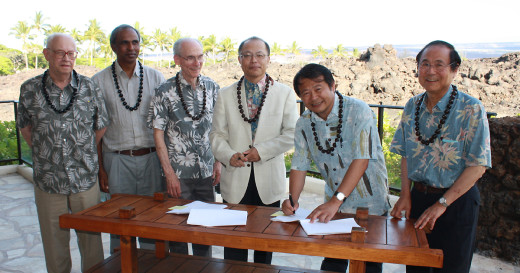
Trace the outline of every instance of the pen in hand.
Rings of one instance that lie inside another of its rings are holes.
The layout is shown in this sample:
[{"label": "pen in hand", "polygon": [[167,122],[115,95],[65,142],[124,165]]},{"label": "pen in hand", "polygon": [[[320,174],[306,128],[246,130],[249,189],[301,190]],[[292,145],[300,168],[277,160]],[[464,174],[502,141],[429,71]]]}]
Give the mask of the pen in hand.
[{"label": "pen in hand", "polygon": [[292,197],[292,196],[293,195],[289,194],[289,199],[290,203],[293,208],[293,213],[295,213],[294,207],[294,203]]}]

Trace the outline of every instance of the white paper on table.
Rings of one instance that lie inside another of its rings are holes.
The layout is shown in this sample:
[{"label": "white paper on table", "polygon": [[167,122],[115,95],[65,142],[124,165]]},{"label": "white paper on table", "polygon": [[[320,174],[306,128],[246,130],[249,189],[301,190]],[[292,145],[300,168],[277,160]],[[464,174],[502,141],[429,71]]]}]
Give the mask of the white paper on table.
[{"label": "white paper on table", "polygon": [[191,209],[187,222],[187,224],[193,225],[212,226],[225,226],[242,225],[246,225],[247,221],[247,211],[234,210],[222,209]]},{"label": "white paper on table", "polygon": [[302,208],[298,208],[295,213],[296,214],[290,215],[283,215],[272,218],[270,219],[273,221],[288,222],[299,221],[305,219],[311,212],[312,211]]},{"label": "white paper on table", "polygon": [[170,208],[172,210],[167,211],[167,213],[180,214],[188,214],[193,209],[223,209],[227,207],[227,205],[225,204],[217,204],[207,203],[199,201],[194,201],[190,203],[182,206],[177,206]]},{"label": "white paper on table", "polygon": [[361,227],[355,222],[354,218],[344,218],[346,219],[333,220],[326,223],[319,222],[315,221],[314,223],[310,223],[310,219],[300,220],[300,223],[305,232],[309,235],[319,235],[340,234],[351,233],[353,227]]}]

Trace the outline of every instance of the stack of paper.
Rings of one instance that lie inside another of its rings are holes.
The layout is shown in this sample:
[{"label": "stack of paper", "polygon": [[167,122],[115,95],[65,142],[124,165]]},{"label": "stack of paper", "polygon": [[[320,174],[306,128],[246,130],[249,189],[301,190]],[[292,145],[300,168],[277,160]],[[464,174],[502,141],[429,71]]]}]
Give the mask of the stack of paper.
[{"label": "stack of paper", "polygon": [[314,223],[310,223],[309,219],[300,220],[300,223],[305,232],[309,235],[321,235],[340,234],[351,233],[353,227],[360,227],[353,218],[345,218],[347,219],[334,220],[327,222],[329,223],[324,223],[315,221]]},{"label": "stack of paper", "polygon": [[233,210],[223,209],[219,210],[211,209],[191,209],[187,222],[187,223],[191,225],[214,226],[227,226],[242,225],[246,225],[247,221],[247,211]]},{"label": "stack of paper", "polygon": [[177,206],[169,208],[170,210],[166,213],[181,214],[188,214],[193,209],[218,209],[218,210],[226,208],[228,206],[225,204],[215,204],[207,203],[199,201],[194,201],[191,203],[187,204],[183,206]]}]

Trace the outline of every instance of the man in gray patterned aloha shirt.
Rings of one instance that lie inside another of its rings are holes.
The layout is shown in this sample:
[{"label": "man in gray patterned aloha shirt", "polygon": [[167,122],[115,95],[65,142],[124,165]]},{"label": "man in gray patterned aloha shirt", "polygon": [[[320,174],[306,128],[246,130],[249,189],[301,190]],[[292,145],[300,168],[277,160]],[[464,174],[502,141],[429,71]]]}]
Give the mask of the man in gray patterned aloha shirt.
[{"label": "man in gray patterned aloha shirt", "polygon": [[[154,128],[154,138],[157,151],[166,180],[168,194],[176,198],[205,201],[211,202],[216,200],[213,186],[219,183],[221,166],[219,162],[215,161],[210,146],[209,137],[212,121],[213,109],[220,86],[211,79],[200,74],[204,59],[202,44],[198,40],[190,38],[183,38],[176,41],[174,45],[174,62],[181,67],[181,71],[158,87],[150,107],[149,125]],[[211,246],[193,244],[193,251],[194,255],[211,257]],[[170,251],[187,254],[188,250],[186,243],[170,242]]]},{"label": "man in gray patterned aloha shirt", "polygon": [[[88,78],[77,74],[73,69],[77,51],[73,38],[64,34],[52,34],[47,39],[47,45],[43,52],[50,68],[41,75],[28,80],[21,85],[17,122],[24,138],[32,150],[34,188],[36,204],[47,268],[47,272],[71,272],[71,260],[69,247],[70,231],[59,227],[59,215],[78,212],[99,203],[99,186],[97,182],[98,168],[96,146],[103,135],[108,122],[107,114],[103,100],[100,96],[99,88]],[[104,259],[100,233],[76,231],[82,262],[82,271],[86,270]]]}]

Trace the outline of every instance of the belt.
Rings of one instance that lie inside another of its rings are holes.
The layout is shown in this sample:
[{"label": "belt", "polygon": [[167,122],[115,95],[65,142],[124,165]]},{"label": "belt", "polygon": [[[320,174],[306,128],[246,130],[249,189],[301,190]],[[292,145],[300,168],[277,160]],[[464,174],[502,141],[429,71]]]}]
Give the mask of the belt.
[{"label": "belt", "polygon": [[136,150],[129,150],[115,151],[115,153],[132,156],[142,156],[156,151],[156,149],[155,147],[151,147],[149,148],[144,148]]},{"label": "belt", "polygon": [[429,186],[421,182],[418,182],[414,181],[413,188],[420,192],[428,194],[429,193],[436,194],[445,193],[450,188],[437,188]]}]

